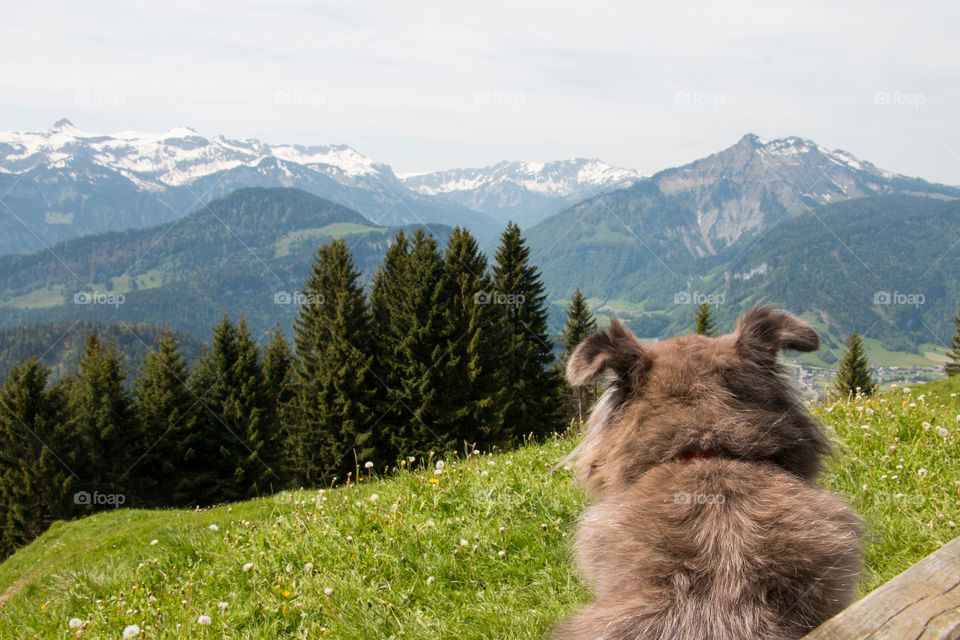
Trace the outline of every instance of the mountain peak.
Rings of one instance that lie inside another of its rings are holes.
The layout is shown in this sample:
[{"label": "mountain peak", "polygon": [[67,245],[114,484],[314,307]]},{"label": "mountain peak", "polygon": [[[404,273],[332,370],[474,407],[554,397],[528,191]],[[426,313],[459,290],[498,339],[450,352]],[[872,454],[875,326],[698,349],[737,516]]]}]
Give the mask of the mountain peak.
[{"label": "mountain peak", "polygon": [[74,129],[75,127],[69,119],[65,118],[61,118],[54,123],[52,127],[53,130],[68,129],[66,128]]},{"label": "mountain peak", "polygon": [[752,133],[746,133],[737,144],[737,146],[745,146],[760,147],[766,145],[768,141]]},{"label": "mountain peak", "polygon": [[172,128],[163,135],[168,138],[179,137],[190,137],[199,135],[197,131],[192,128],[183,125]]}]

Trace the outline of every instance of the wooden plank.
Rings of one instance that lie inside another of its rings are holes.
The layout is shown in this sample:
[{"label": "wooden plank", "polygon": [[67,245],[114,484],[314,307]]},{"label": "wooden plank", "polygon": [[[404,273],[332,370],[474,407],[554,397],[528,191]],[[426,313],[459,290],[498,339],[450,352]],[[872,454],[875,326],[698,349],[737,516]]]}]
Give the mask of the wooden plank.
[{"label": "wooden plank", "polygon": [[957,538],[826,622],[806,636],[803,640],[960,640],[960,538]]}]

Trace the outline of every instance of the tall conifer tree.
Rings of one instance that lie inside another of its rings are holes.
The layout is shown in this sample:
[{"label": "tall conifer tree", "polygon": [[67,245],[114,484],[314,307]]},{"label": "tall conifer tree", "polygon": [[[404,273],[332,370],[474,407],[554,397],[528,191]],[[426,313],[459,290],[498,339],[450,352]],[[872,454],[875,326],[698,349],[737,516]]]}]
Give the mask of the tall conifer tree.
[{"label": "tall conifer tree", "polygon": [[449,434],[457,448],[464,443],[475,444],[483,448],[501,439],[495,428],[496,420],[494,409],[496,357],[496,308],[487,303],[492,290],[492,281],[487,270],[487,262],[476,241],[467,229],[458,227],[450,237],[444,255],[440,284],[442,320],[446,334],[447,354],[441,362],[440,391],[446,410],[438,422],[437,432]]},{"label": "tall conifer tree", "polygon": [[529,263],[530,251],[522,237],[519,227],[511,222],[502,234],[494,268],[494,292],[489,302],[497,307],[500,327],[497,381],[497,402],[498,422],[504,434],[513,441],[527,434],[544,435],[558,428],[560,419],[558,410],[561,382],[547,328],[546,298],[539,271]]},{"label": "tall conifer tree", "polygon": [[292,435],[291,426],[298,418],[295,408],[295,383],[293,354],[280,328],[275,328],[270,334],[270,340],[264,349],[262,358],[264,379],[268,400],[268,407],[271,419],[274,423],[274,430],[278,435],[278,453],[274,457],[278,462],[278,473],[285,481],[290,479],[292,464],[290,444]]},{"label": "tall conifer tree", "polygon": [[188,388],[189,373],[186,360],[171,332],[165,327],[157,344],[144,358],[139,375],[135,381],[133,391],[134,405],[139,426],[141,457],[127,473],[140,488],[139,492],[145,503],[156,506],[182,506],[196,503],[189,490],[192,480],[191,468],[184,465],[186,452],[183,448],[184,443],[189,441],[196,415],[193,409],[197,401]]},{"label": "tall conifer tree", "polygon": [[401,232],[389,249],[374,279],[372,304],[380,338],[378,363],[381,377],[390,389],[388,405],[383,420],[391,449],[395,456],[426,456],[432,451],[441,451],[455,446],[456,434],[446,429],[446,406],[441,390],[445,370],[450,366],[450,355],[447,342],[448,330],[443,317],[446,304],[440,281],[443,273],[443,262],[434,237],[422,228],[418,228],[409,241]]},{"label": "tall conifer tree", "polygon": [[[136,485],[126,473],[142,452],[139,447],[143,440],[138,433],[131,399],[123,384],[126,376],[122,357],[114,344],[103,346],[95,333],[87,337],[84,354],[78,365],[78,372],[65,387],[68,391],[68,429],[78,441],[82,471],[78,488],[94,496],[96,492],[102,495],[123,496],[122,503],[128,505],[136,504]],[[88,510],[118,504],[122,499],[116,498],[98,504],[88,503]]]},{"label": "tall conifer tree", "polygon": [[236,326],[225,316],[215,327],[210,347],[200,358],[190,380],[191,393],[197,398],[195,426],[185,446],[189,463],[194,469],[191,491],[200,505],[221,501],[238,500],[269,492],[281,482],[271,455],[277,450],[267,410],[267,394],[259,359],[259,352],[248,331],[244,319]]},{"label": "tall conifer tree", "polygon": [[293,477],[300,485],[313,486],[329,483],[336,476],[342,481],[357,462],[385,463],[387,456],[382,425],[378,420],[378,397],[384,397],[386,393],[372,368],[374,359],[374,331],[369,310],[360,281],[360,276],[346,242],[340,239],[320,247],[303,288],[304,303],[295,322],[296,400],[297,419],[290,425],[289,442],[294,460]]},{"label": "tall conifer tree", "polygon": [[46,390],[49,370],[32,358],[11,368],[0,392],[0,560],[42,533],[53,519],[67,517],[72,511],[73,483],[76,477],[71,467],[74,463],[69,449],[64,447],[62,428],[64,401],[58,388]]},{"label": "tall conifer tree", "polygon": [[[596,331],[596,323],[587,303],[579,288],[577,288],[567,309],[567,320],[562,333],[563,360],[567,361],[578,344]],[[576,388],[577,412],[578,423],[582,424],[584,412],[583,401],[583,387]]]}]

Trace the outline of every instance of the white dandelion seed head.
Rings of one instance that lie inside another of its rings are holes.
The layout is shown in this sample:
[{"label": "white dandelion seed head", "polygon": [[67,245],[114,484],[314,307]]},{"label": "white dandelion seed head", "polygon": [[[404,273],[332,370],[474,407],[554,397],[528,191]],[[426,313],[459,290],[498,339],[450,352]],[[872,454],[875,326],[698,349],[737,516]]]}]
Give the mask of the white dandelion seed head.
[{"label": "white dandelion seed head", "polygon": [[159,541],[157,539],[153,539],[149,544],[151,545],[149,546],[155,546],[157,545]]},{"label": "white dandelion seed head", "polygon": [[941,437],[945,438],[949,436],[949,431],[945,428],[938,426],[935,429],[936,433]]},{"label": "white dandelion seed head", "polygon": [[243,565],[242,570],[242,571],[247,572],[251,571],[253,567],[253,563],[247,563]]},{"label": "white dandelion seed head", "polygon": [[435,579],[433,576],[429,576],[426,581],[427,585],[431,585],[434,583]]},{"label": "white dandelion seed head", "polygon": [[374,467],[374,463],[371,461],[367,461],[364,465],[365,469],[371,469]]},{"label": "white dandelion seed head", "polygon": [[307,562],[309,563],[305,563],[304,567],[304,571],[308,572],[312,571],[314,567],[313,563]]},{"label": "white dandelion seed head", "polygon": [[291,573],[293,570],[293,565],[289,563],[285,566],[285,570],[287,573]]},{"label": "white dandelion seed head", "polygon": [[68,627],[74,629],[82,627],[83,623],[82,619],[76,618],[71,618],[68,622]]},{"label": "white dandelion seed head", "polygon": [[461,547],[465,547],[469,545],[468,541],[465,539],[460,539],[459,544]]},{"label": "white dandelion seed head", "polygon": [[207,626],[211,625],[212,621],[209,615],[200,615],[197,620],[197,624],[203,626]]},{"label": "white dandelion seed head", "polygon": [[497,555],[498,555],[499,558],[504,558],[506,554],[504,550],[500,550]]},{"label": "white dandelion seed head", "polygon": [[369,498],[370,501],[373,502],[377,502],[379,499],[379,495],[377,494],[372,494]]},{"label": "white dandelion seed head", "polygon": [[927,469],[923,468],[919,469],[918,468],[917,474],[922,477],[926,475],[927,475],[928,471]]},{"label": "white dandelion seed head", "polygon": [[334,590],[332,588],[328,587],[324,589],[324,595],[328,597],[333,595]]},{"label": "white dandelion seed head", "polygon": [[139,635],[141,631],[138,625],[134,624],[125,627],[122,633],[122,638],[127,639],[135,638]]},{"label": "white dandelion seed head", "polygon": [[215,524],[210,524],[208,527],[209,530],[214,532],[218,531],[219,527]]},{"label": "white dandelion seed head", "polygon": [[229,605],[229,603],[224,601],[222,601],[218,603],[218,608],[221,612],[226,611]]}]

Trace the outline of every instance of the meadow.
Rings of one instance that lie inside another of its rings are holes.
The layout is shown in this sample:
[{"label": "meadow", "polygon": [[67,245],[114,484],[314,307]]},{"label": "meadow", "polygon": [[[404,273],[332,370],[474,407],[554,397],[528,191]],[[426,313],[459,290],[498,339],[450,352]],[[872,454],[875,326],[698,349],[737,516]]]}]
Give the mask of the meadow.
[{"label": "meadow", "polygon": [[[56,522],[44,535],[0,565],[0,638],[447,638],[543,638],[552,625],[591,598],[573,567],[570,543],[585,497],[566,470],[554,468],[575,443],[574,435],[559,435],[509,452],[450,452],[449,456],[399,461],[393,469],[358,468],[350,484],[336,488],[300,490],[209,509],[144,511],[120,509],[72,522]],[[950,380],[909,388],[894,387],[877,396],[822,403],[813,408],[837,446],[820,484],[846,496],[867,523],[866,565],[859,591],[864,595],[955,537],[960,519],[960,382]]]}]

